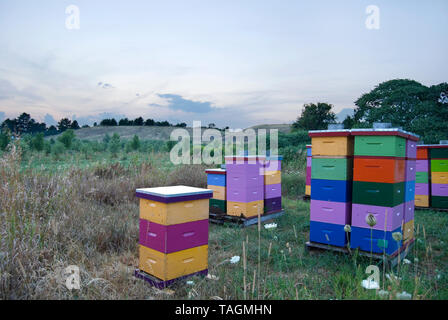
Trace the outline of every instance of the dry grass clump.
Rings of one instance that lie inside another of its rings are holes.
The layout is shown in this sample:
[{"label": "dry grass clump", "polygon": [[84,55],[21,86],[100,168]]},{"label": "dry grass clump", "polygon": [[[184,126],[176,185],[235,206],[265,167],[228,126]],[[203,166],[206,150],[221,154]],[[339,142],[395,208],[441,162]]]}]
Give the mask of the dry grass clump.
[{"label": "dry grass clump", "polygon": [[[63,172],[47,172],[21,168],[21,151],[13,144],[10,151],[4,154],[0,162],[0,299],[53,299],[78,298],[111,299],[127,297],[132,298],[151,298],[154,292],[144,282],[133,278],[133,268],[137,266],[138,220],[138,203],[134,193],[136,188],[181,184],[203,187],[206,180],[203,166],[180,166],[168,173],[147,163],[125,167],[119,164],[103,165],[85,169],[71,168]],[[77,265],[81,268],[82,290],[70,292],[65,287],[60,275],[61,270],[69,265]]]}]

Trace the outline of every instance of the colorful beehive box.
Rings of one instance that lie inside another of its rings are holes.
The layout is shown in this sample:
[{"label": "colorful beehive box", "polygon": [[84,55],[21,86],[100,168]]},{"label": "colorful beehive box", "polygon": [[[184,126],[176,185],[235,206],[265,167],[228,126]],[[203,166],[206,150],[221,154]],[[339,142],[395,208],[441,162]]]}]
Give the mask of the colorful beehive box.
[{"label": "colorful beehive box", "polygon": [[325,130],[321,131],[310,131],[309,135],[312,141],[311,172],[311,192],[310,215],[310,241],[313,242],[342,247],[346,245],[348,241],[348,235],[344,230],[345,224],[350,224],[351,216],[352,187],[353,147],[353,139],[350,134],[350,130]]},{"label": "colorful beehive box", "polygon": [[351,235],[350,244],[352,248],[379,253],[393,254],[402,246],[402,242],[393,240],[392,236],[394,232],[404,233],[403,227],[406,213],[413,218],[413,212],[407,212],[408,207],[412,207],[415,195],[416,165],[417,148],[416,143],[418,136],[399,129],[391,128],[389,129],[355,129],[350,132],[354,137],[354,154]]},{"label": "colorful beehive box", "polygon": [[311,194],[311,181],[312,161],[312,145],[306,145],[306,150],[307,154],[306,159],[306,180],[305,191],[305,195],[310,196]]},{"label": "colorful beehive box", "polygon": [[448,144],[431,145],[429,150],[430,162],[430,191],[431,189],[430,203],[431,207],[435,208],[444,209],[448,209]]},{"label": "colorful beehive box", "polygon": [[[262,156],[225,156],[226,166],[226,186],[227,208],[227,215],[238,216],[242,216],[246,218],[264,214],[264,185],[265,181],[264,168],[266,157]],[[278,174],[271,174],[269,178],[272,181],[278,181]]]},{"label": "colorful beehive box", "polygon": [[226,195],[226,169],[208,169],[205,171],[207,175],[207,188],[213,190],[213,197],[209,200],[210,212],[217,214],[226,214],[227,210],[226,201],[227,200]]},{"label": "colorful beehive box", "polygon": [[139,270],[163,281],[168,281],[208,270],[208,230],[209,200],[213,194],[213,190],[182,186],[173,186],[169,187],[147,188],[136,189],[136,195],[140,200]]},{"label": "colorful beehive box", "polygon": [[268,156],[265,161],[263,165],[264,173],[264,213],[271,213],[281,211],[282,207],[281,182],[281,163],[284,157],[280,156]]},{"label": "colorful beehive box", "polygon": [[416,164],[416,175],[415,182],[416,180],[415,191],[415,206],[420,207],[429,207],[430,203],[429,198],[430,198],[429,167],[429,147],[422,145],[417,145]]}]

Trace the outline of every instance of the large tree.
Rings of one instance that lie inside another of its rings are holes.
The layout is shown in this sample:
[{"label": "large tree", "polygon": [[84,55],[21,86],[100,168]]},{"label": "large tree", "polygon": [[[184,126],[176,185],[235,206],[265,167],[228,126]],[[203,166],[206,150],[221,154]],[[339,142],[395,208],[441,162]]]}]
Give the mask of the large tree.
[{"label": "large tree", "polygon": [[426,143],[436,143],[440,140],[448,138],[448,101],[444,98],[448,93],[448,83],[443,83],[435,86],[427,87],[414,80],[399,79],[384,82],[375,87],[372,91],[361,96],[355,103],[356,105],[354,117],[355,122],[359,124],[366,123],[371,125],[374,122],[390,122],[394,126],[404,127],[403,129],[419,134]]},{"label": "large tree", "polygon": [[311,103],[309,104],[305,104],[301,114],[293,124],[293,129],[310,130],[320,130],[327,129],[328,124],[336,121],[336,114],[332,111],[333,105],[325,103],[318,102],[317,104]]}]

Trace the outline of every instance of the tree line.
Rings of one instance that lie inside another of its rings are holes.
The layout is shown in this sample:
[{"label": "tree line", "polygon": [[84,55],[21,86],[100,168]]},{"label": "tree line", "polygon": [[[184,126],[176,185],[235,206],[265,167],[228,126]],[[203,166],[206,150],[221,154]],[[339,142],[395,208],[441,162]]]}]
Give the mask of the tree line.
[{"label": "tree line", "polygon": [[[385,122],[390,123],[395,127],[400,127],[404,130],[418,134],[423,142],[427,144],[437,143],[441,140],[448,140],[448,83],[443,83],[427,87],[416,81],[407,79],[396,79],[381,83],[369,92],[362,95],[355,102],[354,115],[346,117],[343,122],[345,129],[358,128],[371,128],[374,122]],[[336,115],[333,110],[333,104],[319,102],[315,103],[305,104],[300,115],[292,126],[294,130],[326,130],[329,123],[336,123]]]}]

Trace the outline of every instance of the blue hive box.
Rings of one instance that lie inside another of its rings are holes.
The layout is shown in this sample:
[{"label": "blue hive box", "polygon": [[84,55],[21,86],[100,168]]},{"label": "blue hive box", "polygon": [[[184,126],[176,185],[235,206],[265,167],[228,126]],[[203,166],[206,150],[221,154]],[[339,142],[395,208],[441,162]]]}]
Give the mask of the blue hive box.
[{"label": "blue hive box", "polygon": [[351,235],[349,233],[347,234],[344,230],[344,225],[325,223],[324,222],[310,221],[310,241],[313,242],[325,244],[342,247],[346,245],[347,241],[347,235]]},{"label": "blue hive box", "polygon": [[328,201],[341,202],[351,202],[352,196],[352,181],[342,180],[311,179],[311,199],[314,200]]},{"label": "blue hive box", "polygon": [[369,228],[363,228],[351,226],[351,230],[350,245],[352,249],[358,248],[363,251],[368,252],[379,253],[383,253],[384,248],[386,254],[390,255],[397,251],[400,246],[402,245],[402,241],[396,242],[391,235],[395,232],[402,232],[401,226],[393,231],[387,231],[385,235],[383,230],[372,230]]}]

